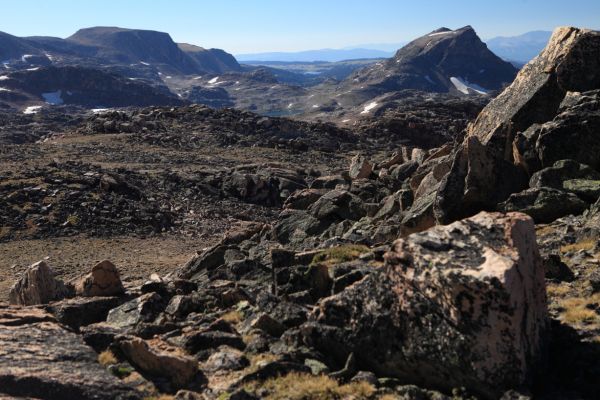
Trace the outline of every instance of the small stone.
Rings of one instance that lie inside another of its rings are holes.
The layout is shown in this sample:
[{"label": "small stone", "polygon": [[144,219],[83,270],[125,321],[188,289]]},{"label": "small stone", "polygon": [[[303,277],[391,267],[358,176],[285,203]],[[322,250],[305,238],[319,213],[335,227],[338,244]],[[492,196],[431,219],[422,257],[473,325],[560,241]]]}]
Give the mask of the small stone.
[{"label": "small stone", "polygon": [[278,337],[285,331],[285,327],[280,323],[274,319],[269,315],[265,313],[261,313],[254,319],[252,321],[250,325],[252,329],[259,329],[273,336]]},{"label": "small stone", "polygon": [[365,179],[369,177],[373,171],[373,165],[365,158],[360,155],[357,155],[352,159],[349,171],[349,175],[352,180],[359,179]]}]

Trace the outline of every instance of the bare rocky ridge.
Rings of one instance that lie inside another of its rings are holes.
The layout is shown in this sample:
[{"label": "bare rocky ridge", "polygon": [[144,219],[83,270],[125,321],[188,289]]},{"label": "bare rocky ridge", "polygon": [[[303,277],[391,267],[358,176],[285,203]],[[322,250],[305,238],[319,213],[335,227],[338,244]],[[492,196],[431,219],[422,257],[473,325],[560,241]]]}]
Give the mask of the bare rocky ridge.
[{"label": "bare rocky ridge", "polygon": [[[39,264],[23,269],[10,299],[36,298],[36,307],[5,308],[0,339],[17,354],[0,352],[0,364],[9,366],[0,393],[8,396],[61,398],[65,392],[92,399],[100,383],[112,397],[173,395],[177,398],[296,398],[517,399],[535,398],[594,399],[598,392],[600,317],[598,166],[591,154],[597,141],[595,123],[599,97],[595,71],[586,72],[588,56],[596,57],[597,32],[560,28],[544,53],[521,72],[518,81],[501,95],[506,103],[490,103],[465,133],[459,127],[476,106],[453,102],[456,113],[442,111],[427,116],[422,102],[412,112],[407,102],[395,122],[411,135],[386,135],[392,120],[374,120],[353,129],[199,106],[132,109],[72,118],[67,129],[56,132],[57,117],[41,114],[37,120],[6,118],[15,127],[35,126],[44,136],[3,147],[2,153],[2,247],[26,238],[55,239],[80,235],[103,239],[127,234],[153,237],[160,244],[164,237],[195,238],[186,263],[132,280],[137,267],[120,263],[64,270],[61,259],[48,261],[58,274],[43,270],[44,285],[35,285]],[[52,344],[51,355],[25,366],[19,348],[39,350],[39,341]],[[84,375],[65,376],[62,367],[81,360]],[[582,92],[566,91],[552,79],[558,75],[561,82],[580,82]],[[71,286],[75,289],[33,296],[41,289]],[[541,98],[528,92],[538,82],[548,90]],[[432,129],[439,114],[441,123],[456,127],[449,132]],[[512,120],[521,114],[525,123],[514,131]],[[571,133],[579,139],[565,146],[564,136]],[[539,109],[544,119],[526,115]],[[555,66],[556,75],[539,66]],[[539,99],[553,100],[550,109]],[[436,131],[436,138],[418,137]],[[39,394],[39,387],[57,391]]]}]

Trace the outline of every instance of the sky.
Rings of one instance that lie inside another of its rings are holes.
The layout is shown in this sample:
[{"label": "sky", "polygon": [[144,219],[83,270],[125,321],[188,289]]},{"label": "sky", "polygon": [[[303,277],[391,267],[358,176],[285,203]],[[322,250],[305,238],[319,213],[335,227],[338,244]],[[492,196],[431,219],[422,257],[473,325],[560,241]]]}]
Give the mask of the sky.
[{"label": "sky", "polygon": [[235,54],[274,51],[296,51],[314,49],[351,47],[366,44],[405,42],[443,26],[454,29],[470,24],[483,39],[499,36],[511,36],[534,30],[550,30],[560,25],[600,28],[600,0],[380,0],[36,0],[18,1],[2,0],[0,30],[18,36],[32,36],[37,35],[67,37],[80,28],[94,26],[112,26],[156,30],[170,33],[175,41],[192,43],[207,48],[220,48]]}]

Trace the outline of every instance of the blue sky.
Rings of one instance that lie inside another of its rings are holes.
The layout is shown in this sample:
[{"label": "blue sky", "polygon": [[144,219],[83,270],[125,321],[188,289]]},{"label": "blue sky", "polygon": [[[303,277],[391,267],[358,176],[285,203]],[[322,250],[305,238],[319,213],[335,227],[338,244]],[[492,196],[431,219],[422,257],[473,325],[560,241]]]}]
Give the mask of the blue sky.
[{"label": "blue sky", "polygon": [[272,51],[291,51],[326,48],[339,48],[369,43],[395,43],[407,41],[442,26],[453,28],[472,25],[482,38],[514,35],[533,30],[550,30],[559,25],[572,25],[595,28],[600,27],[600,0],[504,0],[500,1],[466,0],[212,0],[33,0],[24,1],[3,1],[0,30],[18,36],[45,35],[67,37],[81,27],[104,25],[158,30],[169,32],[176,41],[193,43],[201,46],[222,48],[233,53]]}]

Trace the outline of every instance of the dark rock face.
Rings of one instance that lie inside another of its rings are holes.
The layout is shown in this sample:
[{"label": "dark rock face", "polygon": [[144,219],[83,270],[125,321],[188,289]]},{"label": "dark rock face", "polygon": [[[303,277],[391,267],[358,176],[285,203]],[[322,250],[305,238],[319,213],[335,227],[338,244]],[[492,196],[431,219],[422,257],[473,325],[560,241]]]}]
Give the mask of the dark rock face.
[{"label": "dark rock face", "polygon": [[551,121],[540,126],[536,147],[540,162],[543,167],[550,166],[555,162],[565,158],[569,158],[598,170],[600,165],[597,155],[600,150],[600,107],[600,89],[588,92],[578,93],[569,93],[565,99],[557,116]]},{"label": "dark rock face", "polygon": [[322,300],[312,322],[307,323],[302,328],[307,341],[340,361],[353,352],[361,364],[371,370],[428,386],[448,388],[464,385],[485,398],[495,398],[506,389],[517,387],[530,379],[544,354],[544,337],[548,327],[544,271],[535,241],[534,225],[529,217],[515,213],[506,215],[481,213],[472,218],[443,227],[436,227],[426,232],[397,241],[386,255],[386,267],[334,296]]},{"label": "dark rock face", "polygon": [[4,308],[0,306],[0,384],[0,394],[22,398],[36,398],[54,400],[73,398],[115,399],[132,400],[141,398],[133,388],[127,386],[111,375],[97,363],[97,355],[75,334],[68,331],[59,325],[50,315],[38,310],[32,309]]},{"label": "dark rock face", "polygon": [[567,215],[577,215],[582,213],[589,205],[572,193],[567,193],[559,190],[541,187],[543,188],[537,188],[529,189],[522,192],[512,194],[506,201],[500,204],[499,208],[503,211],[518,211],[527,214],[533,218],[536,223],[548,223]]}]

